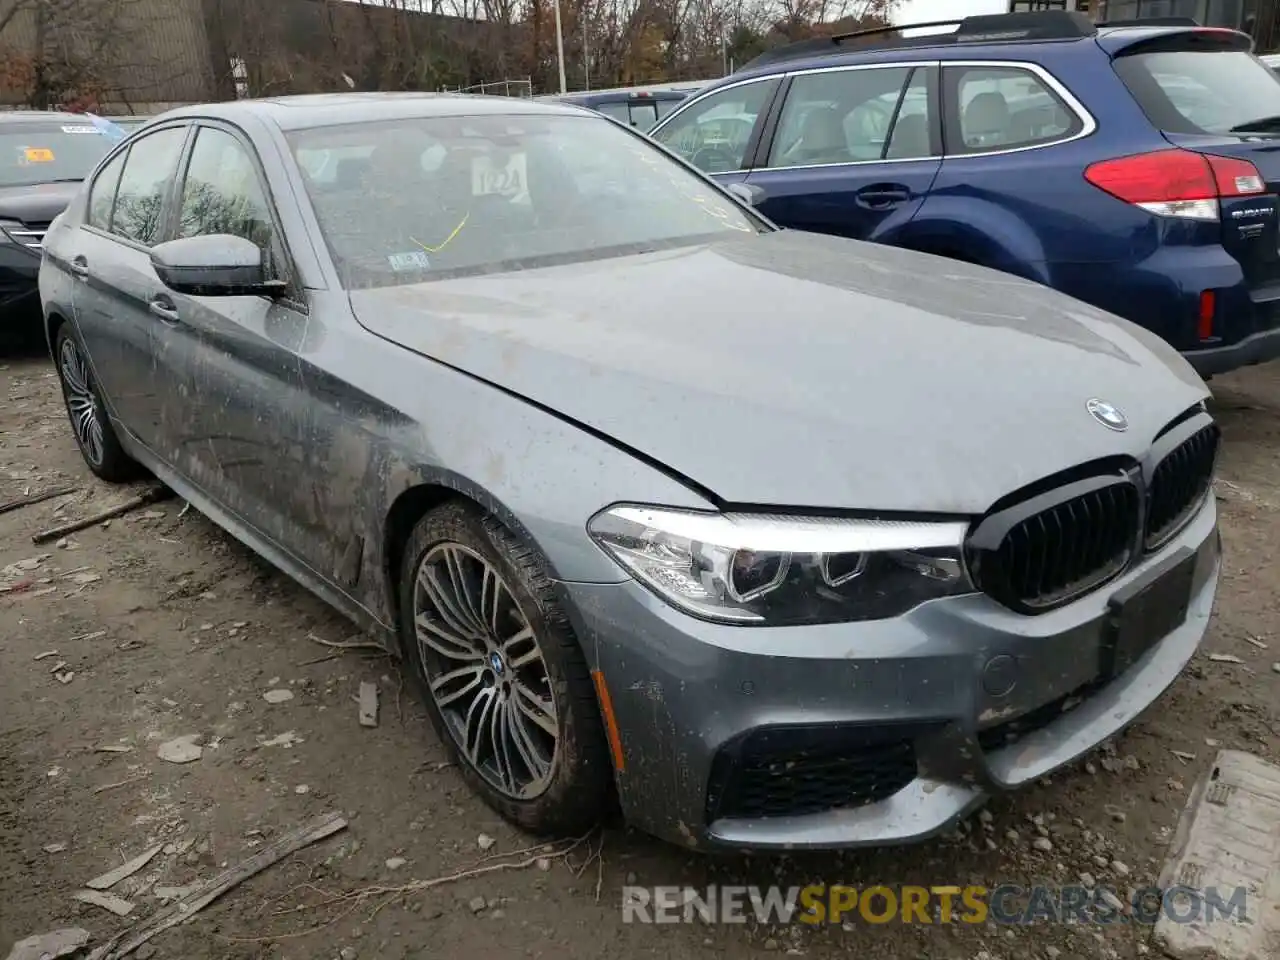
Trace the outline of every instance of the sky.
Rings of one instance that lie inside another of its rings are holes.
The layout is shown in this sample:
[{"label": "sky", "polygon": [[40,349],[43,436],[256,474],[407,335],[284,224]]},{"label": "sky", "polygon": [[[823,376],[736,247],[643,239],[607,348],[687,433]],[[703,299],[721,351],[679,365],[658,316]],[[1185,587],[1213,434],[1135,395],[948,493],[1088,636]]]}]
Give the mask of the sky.
[{"label": "sky", "polygon": [[894,20],[899,23],[926,22],[956,18],[976,14],[1007,12],[1008,5],[1005,0],[903,0]]}]

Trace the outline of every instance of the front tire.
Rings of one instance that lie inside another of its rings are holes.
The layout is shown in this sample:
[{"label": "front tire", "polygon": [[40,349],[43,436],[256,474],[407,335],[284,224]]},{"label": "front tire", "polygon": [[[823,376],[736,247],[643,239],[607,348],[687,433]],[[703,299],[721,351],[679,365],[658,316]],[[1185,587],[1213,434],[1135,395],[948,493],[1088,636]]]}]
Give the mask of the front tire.
[{"label": "front tire", "polygon": [[91,372],[83,346],[69,324],[64,323],[58,328],[54,342],[54,358],[68,415],[79,451],[92,472],[104,481],[122,483],[138,479],[145,474],[143,468],[124,451],[114,430]]},{"label": "front tire", "polygon": [[402,646],[436,732],[466,780],[491,808],[520,828],[539,835],[578,836],[593,827],[605,813],[612,784],[612,770],[588,667],[541,559],[492,518],[463,503],[448,503],[429,512],[415,526],[405,551],[400,578],[400,625]]}]

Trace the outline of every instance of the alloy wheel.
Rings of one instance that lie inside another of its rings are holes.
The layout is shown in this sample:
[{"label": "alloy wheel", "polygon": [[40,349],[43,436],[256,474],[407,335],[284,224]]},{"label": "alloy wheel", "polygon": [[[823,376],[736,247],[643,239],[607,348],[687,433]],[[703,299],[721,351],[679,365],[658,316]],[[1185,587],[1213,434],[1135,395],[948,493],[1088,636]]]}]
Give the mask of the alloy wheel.
[{"label": "alloy wheel", "polygon": [[105,453],[104,434],[99,403],[93,390],[91,378],[87,365],[75,342],[69,338],[63,338],[59,351],[59,368],[71,421],[77,439],[87,459],[95,466],[102,465]]},{"label": "alloy wheel", "polygon": [[508,797],[528,801],[545,792],[551,780],[561,732],[549,676],[536,633],[500,573],[489,561],[462,544],[447,542],[430,548],[419,563],[413,591],[415,635],[430,693],[462,755],[484,780]]}]

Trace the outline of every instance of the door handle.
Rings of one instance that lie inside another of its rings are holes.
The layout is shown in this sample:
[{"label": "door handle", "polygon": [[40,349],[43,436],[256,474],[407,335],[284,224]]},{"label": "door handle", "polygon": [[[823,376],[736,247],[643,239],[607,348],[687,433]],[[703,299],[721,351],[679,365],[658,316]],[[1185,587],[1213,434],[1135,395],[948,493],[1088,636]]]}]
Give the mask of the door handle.
[{"label": "door handle", "polygon": [[867,187],[857,192],[855,196],[858,203],[863,206],[872,209],[885,209],[906,202],[911,199],[911,192],[904,187],[886,186]]},{"label": "door handle", "polygon": [[87,259],[82,255],[78,255],[70,261],[69,268],[72,274],[80,280],[87,280],[90,274]]},{"label": "door handle", "polygon": [[149,311],[166,323],[173,324],[180,322],[180,317],[176,306],[166,297],[160,296],[151,300],[149,304]]}]

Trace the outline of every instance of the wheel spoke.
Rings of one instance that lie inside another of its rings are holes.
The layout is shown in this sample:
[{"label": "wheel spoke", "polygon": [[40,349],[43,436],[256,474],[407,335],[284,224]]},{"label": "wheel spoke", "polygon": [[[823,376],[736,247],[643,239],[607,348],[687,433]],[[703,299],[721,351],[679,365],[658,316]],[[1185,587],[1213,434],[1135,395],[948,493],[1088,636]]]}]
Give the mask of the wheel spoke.
[{"label": "wheel spoke", "polygon": [[513,701],[508,701],[509,706],[506,713],[508,734],[519,755],[521,761],[531,775],[536,779],[542,779],[550,772],[551,759],[543,755],[536,742],[534,736],[527,726],[523,715]]},{"label": "wheel spoke", "polygon": [[[504,641],[502,645],[502,653],[508,667],[515,672],[535,663],[542,664],[542,656],[531,627],[526,626],[516,634]],[[523,652],[519,652],[522,647],[527,647]]]},{"label": "wheel spoke", "polygon": [[470,637],[459,634],[444,619],[437,619],[426,613],[419,613],[415,619],[419,642],[429,647],[445,658],[457,661],[477,661],[483,659],[484,653],[479,643]]},{"label": "wheel spoke", "polygon": [[517,679],[513,681],[512,686],[516,704],[522,715],[534,723],[550,736],[554,738],[558,736],[558,725],[556,721],[553,701],[543,698],[527,687],[525,683]]},{"label": "wheel spoke", "polygon": [[500,605],[504,590],[502,583],[496,572],[486,565],[484,569],[481,590],[481,610],[483,619],[491,636],[498,637],[500,630],[499,618],[501,611]]},{"label": "wheel spoke", "polygon": [[483,632],[475,630],[475,624],[469,623],[465,614],[459,607],[451,587],[442,582],[434,566],[425,565],[419,579],[419,584],[430,601],[435,613],[443,620],[455,635],[477,641],[483,640]]},{"label": "wheel spoke", "polygon": [[465,567],[463,558],[458,551],[450,549],[444,552],[445,565],[452,588],[454,602],[459,613],[478,636],[485,636],[488,632],[482,612],[482,599],[479,595],[483,587],[477,587]]},{"label": "wheel spoke", "polygon": [[[468,758],[477,769],[483,769],[482,763],[485,758],[481,752],[482,745],[489,731],[489,713],[497,707],[497,697],[493,688],[489,688],[474,699],[466,714],[464,726],[464,750]],[[492,752],[492,743],[490,743],[490,755]]]},{"label": "wheel spoke", "polygon": [[512,759],[510,744],[506,729],[510,707],[510,699],[503,699],[498,702],[491,714],[489,735],[494,747],[494,764],[499,778],[506,790],[517,793],[521,788]]},{"label": "wheel spoke", "polygon": [[[451,671],[433,680],[430,685],[437,703],[442,708],[482,688],[482,669],[476,665]],[[457,684],[460,680],[467,680],[467,683]]]}]

